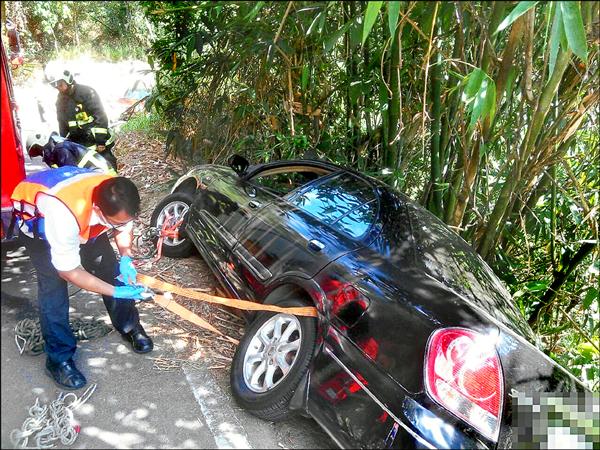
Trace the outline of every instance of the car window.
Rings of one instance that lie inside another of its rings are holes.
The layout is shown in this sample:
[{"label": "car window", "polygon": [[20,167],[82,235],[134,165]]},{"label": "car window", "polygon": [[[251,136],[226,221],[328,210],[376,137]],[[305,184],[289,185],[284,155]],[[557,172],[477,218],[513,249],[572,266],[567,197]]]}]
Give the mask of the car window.
[{"label": "car window", "polygon": [[315,168],[300,166],[302,167],[289,167],[266,170],[251,178],[249,182],[255,186],[266,190],[271,193],[279,196],[283,196],[304,185],[330,172],[326,170]]},{"label": "car window", "polygon": [[310,214],[326,224],[352,237],[357,238],[364,235],[376,218],[378,205],[377,198],[370,184],[363,180],[349,173],[343,173],[328,177],[293,194],[287,201]]}]

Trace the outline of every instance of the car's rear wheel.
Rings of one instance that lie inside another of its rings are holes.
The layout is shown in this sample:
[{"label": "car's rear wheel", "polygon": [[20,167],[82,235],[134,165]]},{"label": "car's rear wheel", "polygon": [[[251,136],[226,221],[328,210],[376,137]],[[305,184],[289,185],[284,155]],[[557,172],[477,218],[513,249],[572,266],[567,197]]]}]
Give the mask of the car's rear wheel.
[{"label": "car's rear wheel", "polygon": [[[260,314],[250,324],[236,351],[232,362],[230,378],[233,395],[239,405],[258,417],[271,421],[279,421],[288,418],[290,414],[289,403],[302,378],[308,370],[316,342],[317,327],[316,318],[296,316],[290,314],[265,312]],[[307,306],[301,299],[288,299],[277,303],[278,306]]]},{"label": "car's rear wheel", "polygon": [[[155,208],[150,221],[151,226],[161,230],[165,228],[178,232],[170,236],[163,236],[162,253],[166,256],[176,258],[180,258],[189,256],[193,253],[194,245],[185,233],[184,227],[190,207],[193,201],[193,196],[185,192],[176,192],[165,197]],[[179,227],[175,226],[179,223]]]}]

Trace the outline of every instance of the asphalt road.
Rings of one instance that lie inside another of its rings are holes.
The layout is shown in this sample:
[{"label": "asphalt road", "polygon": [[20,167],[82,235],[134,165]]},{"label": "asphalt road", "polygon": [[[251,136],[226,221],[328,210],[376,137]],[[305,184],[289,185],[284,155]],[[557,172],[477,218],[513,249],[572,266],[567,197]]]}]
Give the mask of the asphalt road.
[{"label": "asphalt road", "polygon": [[[139,307],[142,323],[154,338],[155,350],[147,355],[137,355],[115,330],[103,338],[80,342],[75,357],[76,364],[88,379],[88,384],[96,383],[97,387],[90,400],[75,412],[75,417],[81,427],[81,433],[72,448],[328,448],[334,445],[313,421],[302,417],[280,424],[273,424],[256,418],[237,407],[231,397],[226,370],[219,376],[198,361],[194,367],[168,372],[154,369],[152,357],[162,354],[176,355],[181,348],[176,340],[167,333],[151,333],[158,320],[153,313],[159,307],[143,303]],[[9,435],[12,429],[20,428],[37,397],[44,404],[56,399],[61,390],[44,372],[45,356],[20,355],[14,339],[14,326],[22,318],[37,318],[37,300],[35,275],[28,257],[21,247],[2,261],[1,342],[1,448],[13,448]],[[71,318],[99,318],[109,323],[107,314],[100,296],[81,291],[71,297]]]}]

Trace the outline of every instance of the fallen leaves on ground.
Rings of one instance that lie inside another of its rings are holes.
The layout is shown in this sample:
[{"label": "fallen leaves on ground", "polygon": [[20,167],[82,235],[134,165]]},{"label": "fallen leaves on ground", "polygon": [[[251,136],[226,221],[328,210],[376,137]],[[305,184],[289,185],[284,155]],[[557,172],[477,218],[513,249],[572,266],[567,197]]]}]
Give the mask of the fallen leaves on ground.
[{"label": "fallen leaves on ground", "polygon": [[[128,132],[120,134],[115,147],[115,154],[118,158],[119,175],[130,178],[139,188],[141,200],[141,213],[135,224],[134,234],[138,234],[150,224],[150,219],[155,206],[168,194],[173,183],[190,168],[184,162],[170,158],[164,158],[164,144],[159,140],[138,132]],[[154,369],[166,371],[179,370],[184,363],[192,367],[199,362],[204,366],[214,370],[229,369],[231,360],[235,351],[235,345],[222,337],[182,320],[176,315],[153,303],[140,303],[141,307],[151,312],[156,319],[148,330],[151,334],[167,336],[164,341],[173,347],[174,352],[166,352],[154,357]],[[138,271],[176,285],[197,290],[211,294],[218,294],[216,290],[217,282],[206,264],[199,255],[195,253],[192,257],[181,259],[174,259],[163,257],[155,263],[150,259],[138,265]],[[212,304],[196,301],[175,295],[176,302],[203,318],[225,334],[238,340],[243,336],[244,320],[229,310]]]}]

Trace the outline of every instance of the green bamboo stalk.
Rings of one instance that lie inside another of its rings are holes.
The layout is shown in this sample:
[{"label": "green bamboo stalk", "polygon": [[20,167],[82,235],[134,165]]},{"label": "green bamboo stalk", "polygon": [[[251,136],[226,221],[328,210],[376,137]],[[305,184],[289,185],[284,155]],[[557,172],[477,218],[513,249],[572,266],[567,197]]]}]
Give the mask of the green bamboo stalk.
[{"label": "green bamboo stalk", "polygon": [[543,90],[536,110],[533,116],[520,152],[516,157],[509,174],[503,185],[498,199],[493,210],[478,248],[480,254],[484,259],[488,258],[490,252],[503,228],[506,218],[510,216],[509,205],[522,179],[522,167],[527,161],[536,140],[541,130],[550,107],[552,99],[558,88],[561,79],[569,63],[572,52],[561,50],[557,59],[553,74]]}]

